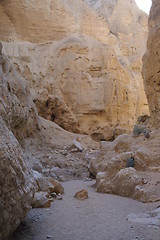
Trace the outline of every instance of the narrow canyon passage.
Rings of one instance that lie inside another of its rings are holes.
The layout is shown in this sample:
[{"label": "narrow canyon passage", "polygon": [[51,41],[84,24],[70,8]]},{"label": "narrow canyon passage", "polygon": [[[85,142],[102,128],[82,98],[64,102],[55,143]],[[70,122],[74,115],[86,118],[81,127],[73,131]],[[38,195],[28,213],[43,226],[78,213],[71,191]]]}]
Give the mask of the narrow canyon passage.
[{"label": "narrow canyon passage", "polygon": [[[159,240],[159,227],[155,224],[154,219],[150,220],[150,224],[142,224],[138,223],[138,218],[133,220],[133,222],[127,219],[132,219],[132,214],[141,214],[149,212],[156,208],[159,204],[158,202],[153,204],[144,204],[134,200],[113,195],[103,194],[96,193],[93,187],[90,186],[95,182],[85,181],[80,181],[76,180],[74,181],[70,181],[63,183],[65,193],[62,200],[57,200],[53,202],[50,209],[32,209],[24,222],[15,233],[11,240],[43,240],[47,239],[56,240],[106,240],[132,240],[136,239],[145,240]],[[74,198],[74,194],[81,189],[87,189],[89,196],[88,200],[80,201]],[[159,220],[159,225],[160,227],[160,218]],[[142,222],[145,222],[144,218]]]},{"label": "narrow canyon passage", "polygon": [[[135,0],[41,0],[37,1],[17,0],[2,1],[0,3],[0,240],[142,240],[160,240],[160,26],[160,0],[153,0],[149,15],[138,8]],[[81,201],[73,197],[79,193],[86,193],[86,198]]]}]

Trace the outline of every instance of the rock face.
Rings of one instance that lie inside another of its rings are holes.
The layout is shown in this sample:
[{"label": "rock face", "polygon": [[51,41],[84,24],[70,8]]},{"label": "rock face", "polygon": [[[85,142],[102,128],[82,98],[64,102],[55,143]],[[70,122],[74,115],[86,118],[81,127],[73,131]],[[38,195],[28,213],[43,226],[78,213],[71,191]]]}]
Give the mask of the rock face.
[{"label": "rock face", "polygon": [[[143,87],[143,83],[141,75],[141,59],[145,49],[145,44],[147,36],[147,16],[138,9],[134,1],[128,1],[127,6],[124,1],[96,1],[89,6],[87,1],[55,1],[48,2],[40,1],[34,8],[34,3],[23,0],[21,3],[11,1],[0,3],[3,18],[0,19],[7,25],[10,32],[4,31],[3,26],[0,29],[0,38],[4,41],[14,41],[16,42],[3,43],[6,53],[14,64],[17,70],[21,74],[27,79],[31,88],[38,111],[41,116],[58,124],[67,130],[79,133],[89,134],[96,140],[112,140],[115,136],[127,131],[130,131],[138,116],[149,112]],[[14,38],[10,39],[11,28],[14,32],[13,37]],[[22,28],[19,22],[24,23]],[[21,12],[21,14],[14,14],[17,12]],[[10,24],[8,17],[12,20]]]},{"label": "rock face", "polygon": [[35,108],[33,103],[30,99],[25,81],[16,71],[13,66],[9,63],[8,59],[2,54],[2,45],[0,42],[0,114],[0,163],[0,210],[1,214],[0,223],[0,239],[6,239],[7,236],[14,231],[30,209],[32,199],[34,194],[33,179],[26,163],[27,159],[17,139],[21,142],[23,142],[24,137],[32,135],[32,130],[37,128],[38,125]]},{"label": "rock face", "polygon": [[[74,0],[62,1],[55,0],[47,1],[25,1],[9,0],[0,2],[0,39],[3,43],[5,53],[10,59],[14,65],[10,64],[7,57],[2,54],[2,44],[0,44],[0,156],[0,214],[0,239],[5,239],[18,225],[30,208],[34,192],[34,185],[31,173],[26,162],[30,159],[30,164],[40,171],[43,179],[44,175],[51,182],[50,176],[63,180],[63,176],[70,180],[71,174],[76,178],[89,177],[88,166],[91,160],[90,169],[91,174],[96,176],[96,185],[97,191],[117,194],[137,199],[144,202],[160,200],[159,158],[160,152],[159,146],[160,138],[159,130],[150,132],[148,138],[140,133],[136,136],[124,135],[120,136],[113,142],[101,143],[101,151],[93,150],[88,152],[85,148],[88,144],[97,147],[88,136],[70,133],[56,125],[57,123],[64,128],[71,131],[90,134],[94,140],[113,139],[117,135],[125,131],[129,131],[138,116],[147,113],[147,105],[140,73],[141,69],[141,60],[145,47],[147,17],[136,6],[134,1],[117,0],[113,1],[88,1]],[[158,37],[159,5],[158,1],[154,0],[150,20],[150,28],[148,44],[148,51],[144,59],[143,73],[145,80],[145,86],[154,124],[159,125],[158,62]],[[135,168],[125,168],[127,159],[132,157],[135,159]],[[76,141],[82,145],[82,150],[74,152],[72,144]],[[50,190],[57,188],[57,193],[64,190],[55,180]],[[38,119],[35,106],[29,90],[28,83],[39,113],[43,118]],[[44,191],[46,182],[39,180],[39,190]],[[36,159],[38,165],[34,165]],[[150,81],[153,76],[154,82]]]},{"label": "rock face", "polygon": [[160,98],[159,94],[160,90],[160,63],[159,65],[160,57],[160,30],[159,32],[160,16],[159,12],[160,10],[160,4],[158,0],[153,0],[152,2],[152,6],[149,19],[149,34],[148,38],[147,51],[143,59],[143,74],[145,89],[149,105],[149,107],[153,124],[157,127],[160,127]]},{"label": "rock face", "polygon": [[57,0],[45,1],[40,0],[38,2],[23,0],[20,2],[16,0],[15,1],[9,0],[10,1],[0,3],[0,15],[2,16],[0,20],[0,37],[2,41],[26,41],[34,43],[40,43],[52,41],[61,39],[68,35],[75,33],[81,33],[89,35],[98,40],[105,42],[107,42],[107,38],[109,31],[108,24],[102,17],[98,16],[95,12],[91,11],[89,7],[85,2],[80,0],[76,1],[72,0],[66,1],[62,0],[62,1]]},{"label": "rock face", "polygon": [[[113,142],[101,142],[101,150],[95,159],[91,161],[90,167],[90,171],[96,178],[96,182],[95,186],[98,192],[118,194],[119,195],[127,197],[131,197],[140,201],[145,202],[160,201],[160,178],[159,174],[160,170],[159,165],[159,155],[160,153],[158,145],[159,139],[159,130],[155,130],[150,133],[150,137],[147,138],[142,134],[136,137],[130,135],[124,134],[120,136]],[[135,163],[134,168],[132,167],[126,168],[127,160],[132,157],[135,159]]]},{"label": "rock face", "polygon": [[23,77],[18,74],[16,70],[4,55],[0,51],[0,72],[1,76],[0,81],[1,81],[0,96],[0,114],[7,126],[14,134],[17,139],[22,142],[24,138],[28,136],[29,138],[38,127],[37,112],[28,88],[27,83]]}]

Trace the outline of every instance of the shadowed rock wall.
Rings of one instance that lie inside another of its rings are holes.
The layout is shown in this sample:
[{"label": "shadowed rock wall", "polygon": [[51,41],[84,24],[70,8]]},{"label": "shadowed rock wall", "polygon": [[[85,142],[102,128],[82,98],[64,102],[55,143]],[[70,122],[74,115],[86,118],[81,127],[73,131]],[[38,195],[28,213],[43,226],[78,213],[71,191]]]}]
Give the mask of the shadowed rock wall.
[{"label": "shadowed rock wall", "polygon": [[33,102],[30,98],[25,81],[16,71],[13,66],[9,63],[8,59],[2,54],[2,45],[0,42],[0,214],[1,212],[0,221],[0,239],[3,240],[16,229],[19,224],[24,218],[28,211],[29,211],[34,192],[34,187],[32,176],[29,169],[26,164],[27,159],[18,141],[19,140],[22,144],[25,137],[31,136],[38,126],[36,111]]},{"label": "shadowed rock wall", "polygon": [[145,89],[149,105],[149,107],[153,124],[157,127],[160,127],[160,30],[159,26],[160,24],[160,2],[157,0],[153,0],[152,2],[152,6],[149,19],[149,33],[147,47],[147,51],[143,59],[143,74]]}]

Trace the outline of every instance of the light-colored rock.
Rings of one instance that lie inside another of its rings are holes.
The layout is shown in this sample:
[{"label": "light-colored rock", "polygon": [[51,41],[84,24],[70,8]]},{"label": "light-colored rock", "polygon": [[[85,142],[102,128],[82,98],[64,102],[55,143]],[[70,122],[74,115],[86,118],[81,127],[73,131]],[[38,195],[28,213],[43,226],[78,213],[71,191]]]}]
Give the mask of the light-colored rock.
[{"label": "light-colored rock", "polygon": [[51,178],[49,178],[50,183],[54,186],[54,192],[57,194],[63,194],[64,192],[64,188],[63,187],[58,181]]},{"label": "light-colored rock", "polygon": [[34,164],[32,168],[34,170],[40,173],[41,173],[43,172],[43,168],[40,162],[34,162]]},{"label": "light-colored rock", "polygon": [[48,193],[44,192],[36,192],[34,198],[32,202],[32,207],[35,208],[48,208],[52,205],[51,204],[52,199],[48,199]]},{"label": "light-colored rock", "polygon": [[36,171],[33,171],[33,176],[36,181],[37,187],[37,191],[50,192],[50,189],[54,188],[54,187],[47,178],[43,176],[43,175]]},{"label": "light-colored rock", "polygon": [[77,192],[74,197],[79,200],[83,200],[88,199],[88,194],[87,190],[82,190],[78,192]]},{"label": "light-colored rock", "polygon": [[0,3],[0,39],[3,41],[25,41],[37,43],[50,42],[48,41],[58,40],[63,38],[67,35],[74,33],[83,33],[93,37],[100,41],[107,42],[107,38],[109,33],[108,23],[100,16],[90,9],[88,5],[84,1],[78,0],[77,1],[71,0],[66,1],[62,0],[61,1],[57,0],[45,1],[40,0],[38,2],[22,0],[21,2],[17,1],[13,1],[9,0],[10,1]]},{"label": "light-colored rock", "polygon": [[[135,81],[139,80],[133,79],[129,70],[122,65],[114,51],[109,45],[105,45],[85,35],[81,36],[74,35],[57,42],[36,46],[32,44],[21,43],[21,44],[14,43],[4,44],[7,53],[15,64],[20,72],[29,82],[39,114],[43,117],[56,123],[68,130],[81,133],[90,134],[101,140],[105,139],[109,140],[114,139],[115,136],[126,131],[130,131],[138,116],[147,112],[144,109],[144,97],[139,101],[137,97],[141,99],[140,94],[142,94],[142,88],[135,87]],[[37,67],[37,57],[40,60]],[[123,104],[123,110],[119,107]],[[46,60],[46,64],[44,64],[44,57]],[[28,59],[27,62],[21,59]],[[138,102],[139,106],[136,105]]]},{"label": "light-colored rock", "polygon": [[160,17],[159,13],[160,9],[160,4],[158,0],[153,0],[152,2],[152,6],[149,19],[149,31],[147,47],[147,51],[144,56],[143,59],[143,75],[146,94],[148,101],[151,116],[152,122],[156,127],[160,127],[160,98],[159,94],[160,90],[160,84],[159,80],[160,76],[160,63],[159,65],[160,58],[160,53],[159,55],[160,49],[160,35],[159,31]]},{"label": "light-colored rock", "polygon": [[0,216],[0,239],[7,239],[9,234],[11,234],[25,217],[31,207],[31,202],[34,196],[34,181],[31,172],[28,167],[27,162],[27,158],[19,143],[19,142],[23,143],[25,136],[31,136],[38,125],[36,111],[33,103],[30,98],[28,89],[24,79],[20,76],[2,53],[2,48],[0,43],[0,160]]},{"label": "light-colored rock", "polygon": [[138,175],[138,174],[134,168],[127,168],[120,170],[115,176],[115,177],[113,181],[113,191],[115,194],[127,197],[132,197],[134,198],[135,191],[135,187],[138,185],[140,185],[144,182],[143,181],[142,177]]},{"label": "light-colored rock", "polygon": [[[50,5],[48,2],[41,1],[34,7],[34,3],[28,3],[24,0],[20,2],[15,2],[1,3],[1,10],[5,16],[2,21],[9,25],[8,29],[11,31],[11,24],[7,18],[11,19],[14,30],[13,40],[22,42],[4,44],[7,53],[14,63],[18,70],[29,82],[39,114],[46,119],[53,121],[69,131],[80,133],[90,134],[94,140],[112,140],[119,134],[130,131],[138,116],[144,114],[148,113],[147,101],[144,92],[141,74],[141,59],[145,50],[147,31],[147,16],[143,12],[139,10],[134,1],[127,2],[123,0],[111,1],[103,1],[97,0],[95,5],[88,6],[85,1],[77,0],[62,1],[52,0]],[[5,31],[5,34],[0,34],[0,38],[4,41],[9,41],[11,35],[1,26],[0,33]],[[18,22],[23,22],[23,29]],[[20,11],[22,14],[14,14]],[[26,41],[33,42],[27,44]],[[38,45],[33,43],[42,43]]]},{"label": "light-colored rock", "polygon": [[[113,142],[101,142],[101,150],[95,159],[91,161],[90,167],[90,171],[96,178],[96,182],[95,186],[98,192],[111,193],[133,198],[143,202],[150,202],[159,201],[160,197],[159,193],[160,191],[159,158],[160,152],[159,147],[159,129],[150,133],[150,137],[147,139],[143,135],[135,138],[134,136],[124,134],[120,136]],[[127,159],[134,157],[135,161],[134,168],[126,168]]]},{"label": "light-colored rock", "polygon": [[0,94],[1,98],[0,105],[0,114],[7,125],[7,126],[14,134],[19,141],[23,144],[23,139],[27,137],[32,136],[34,132],[39,128],[38,124],[37,113],[35,106],[33,103],[33,98],[31,97],[29,89],[26,81],[16,70],[13,65],[9,62],[7,58],[4,54],[0,54],[0,68],[1,80],[0,78],[1,83]]},{"label": "light-colored rock", "polygon": [[81,142],[79,142],[74,139],[73,142],[72,146],[70,147],[71,151],[74,150],[82,152],[83,149],[80,143]]},{"label": "light-colored rock", "polygon": [[61,195],[62,194],[58,194],[57,196],[57,200],[62,200],[63,199]]}]

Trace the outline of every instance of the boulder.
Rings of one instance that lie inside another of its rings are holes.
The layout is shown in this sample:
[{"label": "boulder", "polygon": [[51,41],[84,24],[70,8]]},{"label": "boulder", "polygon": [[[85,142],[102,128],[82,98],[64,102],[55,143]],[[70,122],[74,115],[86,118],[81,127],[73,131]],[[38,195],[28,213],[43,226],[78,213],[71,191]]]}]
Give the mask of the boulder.
[{"label": "boulder", "polygon": [[49,208],[51,206],[51,202],[54,200],[50,198],[48,198],[48,193],[44,192],[36,192],[34,198],[32,202],[32,207],[35,208]]},{"label": "boulder", "polygon": [[57,194],[63,194],[64,193],[64,189],[62,185],[56,180],[52,179],[54,178],[49,178],[49,182],[53,185],[54,188],[54,192]]},{"label": "boulder", "polygon": [[78,192],[74,195],[75,198],[79,200],[83,200],[88,199],[88,194],[87,190],[82,190]]}]

